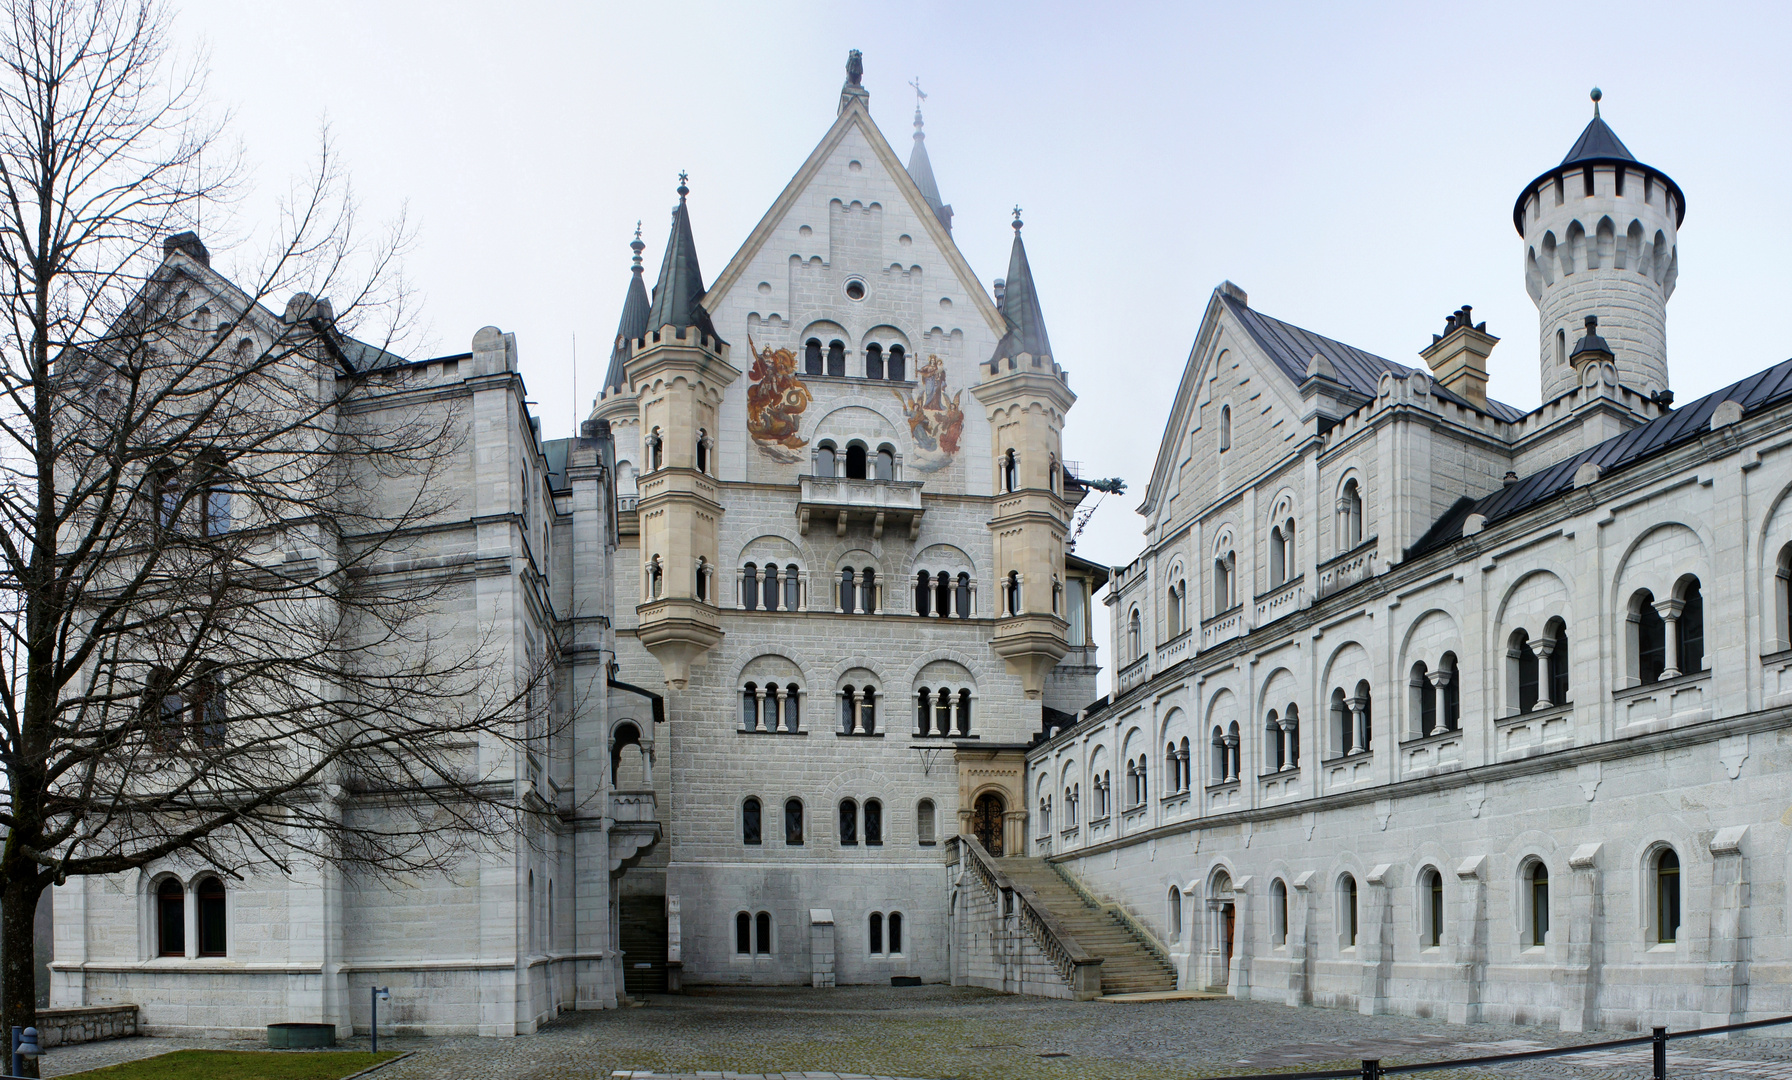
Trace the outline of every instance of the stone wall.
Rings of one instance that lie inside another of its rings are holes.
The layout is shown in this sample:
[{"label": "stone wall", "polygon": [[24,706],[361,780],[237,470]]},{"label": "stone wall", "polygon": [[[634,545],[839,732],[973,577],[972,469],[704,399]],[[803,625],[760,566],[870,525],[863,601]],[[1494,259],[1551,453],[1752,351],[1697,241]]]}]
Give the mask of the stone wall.
[{"label": "stone wall", "polygon": [[101,1007],[46,1009],[38,1009],[36,1025],[39,1033],[39,1046],[46,1048],[138,1035],[137,1008],[134,1004]]}]

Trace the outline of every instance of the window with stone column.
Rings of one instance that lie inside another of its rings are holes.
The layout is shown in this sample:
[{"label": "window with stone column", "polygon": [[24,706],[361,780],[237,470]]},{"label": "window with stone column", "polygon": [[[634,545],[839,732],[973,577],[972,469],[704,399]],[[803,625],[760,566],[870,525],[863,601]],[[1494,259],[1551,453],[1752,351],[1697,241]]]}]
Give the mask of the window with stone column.
[{"label": "window with stone column", "polygon": [[803,690],[800,670],[794,662],[783,656],[768,654],[753,659],[743,668],[740,695],[740,729],[745,732],[771,734],[797,734],[801,732]]},{"label": "window with stone column", "polygon": [[877,736],[882,734],[878,721],[878,710],[881,694],[876,675],[864,669],[853,669],[844,676],[835,692],[838,721],[837,734],[844,736]]}]

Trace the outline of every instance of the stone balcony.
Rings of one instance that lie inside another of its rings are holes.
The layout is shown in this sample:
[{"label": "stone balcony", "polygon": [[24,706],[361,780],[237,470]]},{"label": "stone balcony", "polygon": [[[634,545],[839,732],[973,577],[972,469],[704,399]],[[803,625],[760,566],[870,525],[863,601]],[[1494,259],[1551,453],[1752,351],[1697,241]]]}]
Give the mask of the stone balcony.
[{"label": "stone balcony", "polygon": [[850,521],[871,523],[875,538],[881,539],[886,524],[906,525],[911,540],[917,537],[924,508],[921,496],[922,482],[815,476],[802,476],[798,509],[800,530],[806,536],[812,522],[832,522],[838,535],[843,535]]},{"label": "stone balcony", "polygon": [[1273,590],[1255,598],[1255,610],[1252,627],[1260,627],[1299,610],[1304,604],[1304,575],[1294,578]]},{"label": "stone balcony", "polygon": [[1243,604],[1239,604],[1226,611],[1202,623],[1200,648],[1204,651],[1233,638],[1241,636],[1249,630],[1245,621]]},{"label": "stone balcony", "polygon": [[1372,537],[1355,548],[1322,564],[1319,568],[1318,598],[1324,598],[1374,576],[1377,572],[1377,539]]},{"label": "stone balcony", "polygon": [[650,790],[611,790],[609,797],[609,815],[612,821],[609,834],[611,874],[619,873],[636,864],[659,841],[663,829],[657,818],[656,794]]}]

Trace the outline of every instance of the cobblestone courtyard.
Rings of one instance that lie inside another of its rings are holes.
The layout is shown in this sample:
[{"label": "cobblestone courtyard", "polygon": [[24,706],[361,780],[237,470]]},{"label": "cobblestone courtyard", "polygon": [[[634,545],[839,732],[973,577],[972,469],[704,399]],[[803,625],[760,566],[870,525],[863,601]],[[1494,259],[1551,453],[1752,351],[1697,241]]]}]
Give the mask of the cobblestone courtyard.
[{"label": "cobblestone courtyard", "polygon": [[[684,996],[651,998],[640,1008],[567,1015],[535,1035],[512,1039],[381,1039],[381,1046],[417,1052],[375,1074],[380,1080],[437,1080],[488,1077],[540,1080],[606,1078],[616,1071],[650,1070],[660,1076],[725,1071],[749,1075],[805,1072],[970,1080],[1041,1078],[1140,1080],[1341,1067],[1376,1056],[1385,1064],[1518,1051],[1616,1038],[1612,1033],[1568,1037],[1545,1027],[1455,1026],[1435,1021],[1219,1000],[1075,1003],[1009,996],[958,987],[885,988],[700,990]],[[1670,1055],[1670,1076],[1792,1080],[1792,1029],[1766,1029],[1783,1037],[1675,1042]],[[1582,1058],[1436,1074],[1445,1077],[1561,1077],[1624,1080],[1649,1076],[1647,1046],[1632,1052],[1597,1052]],[[183,1047],[238,1044],[142,1038],[57,1049],[44,1058],[44,1076],[57,1076]]]}]

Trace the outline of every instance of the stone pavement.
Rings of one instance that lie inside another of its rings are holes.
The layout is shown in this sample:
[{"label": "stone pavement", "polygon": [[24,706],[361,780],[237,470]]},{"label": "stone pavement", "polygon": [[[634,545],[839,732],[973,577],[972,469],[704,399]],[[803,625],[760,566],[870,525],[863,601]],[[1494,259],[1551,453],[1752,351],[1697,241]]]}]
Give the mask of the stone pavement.
[{"label": "stone pavement", "polygon": [[[1389,1064],[1476,1056],[1610,1040],[1620,1033],[1565,1034],[1543,1027],[1457,1026],[1433,1020],[1221,1000],[1081,1003],[1009,996],[974,988],[894,987],[697,989],[687,995],[649,998],[641,1008],[565,1015],[534,1035],[513,1039],[381,1037],[381,1049],[413,1049],[418,1053],[375,1074],[378,1080],[439,1080],[492,1077],[508,1080],[605,1080],[614,1076],[695,1077],[902,1077],[938,1080],[1150,1080],[1351,1067],[1367,1056]],[[1791,1029],[1766,1029],[1779,1037],[1680,1041],[1670,1045],[1670,1076],[1714,1080],[1792,1080]],[[1505,1066],[1416,1074],[1454,1080],[1637,1080],[1648,1075],[1648,1046]],[[44,1060],[44,1074],[52,1077],[187,1046],[230,1046],[201,1040],[141,1038],[55,1049]]]}]

